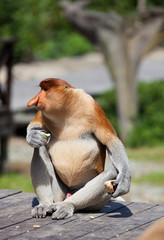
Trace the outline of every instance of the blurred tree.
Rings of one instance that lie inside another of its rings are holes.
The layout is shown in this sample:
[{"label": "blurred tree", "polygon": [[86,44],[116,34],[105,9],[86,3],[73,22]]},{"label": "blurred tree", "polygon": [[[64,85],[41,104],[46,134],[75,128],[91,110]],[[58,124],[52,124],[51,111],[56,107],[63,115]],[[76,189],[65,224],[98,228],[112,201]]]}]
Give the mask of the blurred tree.
[{"label": "blurred tree", "polygon": [[[73,56],[82,54],[93,50],[92,44],[84,37],[76,32],[66,20],[63,16],[62,11],[57,7],[57,3],[61,0],[15,0],[17,1],[9,0],[0,0],[0,36],[7,37],[17,37],[18,41],[14,49],[15,53],[14,54],[16,61],[27,61],[37,59],[58,58],[62,56]],[[129,0],[90,0],[91,4],[88,7],[89,10],[106,11],[104,12],[115,11],[124,16],[126,16],[134,14],[136,10],[136,0],[127,1]],[[155,5],[153,4],[164,6],[164,0],[149,0],[148,5]]]},{"label": "blurred tree", "polygon": [[146,6],[147,0],[138,0],[137,4],[137,8],[138,12],[144,12],[146,10]]},{"label": "blurred tree", "polygon": [[134,123],[138,112],[138,106],[137,89],[136,74],[137,70],[143,56],[153,49],[155,47],[164,41],[164,8],[155,7],[153,8],[145,9],[146,1],[142,0],[138,4],[138,9],[140,10],[135,16],[126,18],[115,12],[107,13],[88,11],[83,9],[88,5],[88,1],[77,1],[73,3],[66,1],[60,2],[59,6],[64,9],[65,15],[66,17],[78,31],[86,37],[95,45],[99,46],[104,54],[107,66],[115,82],[117,97],[117,106],[121,137],[123,141],[125,141]]}]

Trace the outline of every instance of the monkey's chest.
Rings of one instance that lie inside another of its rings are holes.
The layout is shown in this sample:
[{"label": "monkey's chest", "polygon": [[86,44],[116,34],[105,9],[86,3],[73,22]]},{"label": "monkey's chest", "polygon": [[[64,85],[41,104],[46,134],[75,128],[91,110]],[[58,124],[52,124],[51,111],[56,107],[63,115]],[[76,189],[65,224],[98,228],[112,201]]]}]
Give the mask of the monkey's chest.
[{"label": "monkey's chest", "polygon": [[98,162],[102,160],[101,159],[99,145],[95,140],[95,139],[92,138],[88,140],[84,139],[67,140],[63,140],[57,141],[51,144],[49,148],[49,152],[51,157],[52,162],[56,171],[63,182],[69,187],[74,186],[81,184],[85,184],[85,183],[93,178],[98,174],[97,168]]}]

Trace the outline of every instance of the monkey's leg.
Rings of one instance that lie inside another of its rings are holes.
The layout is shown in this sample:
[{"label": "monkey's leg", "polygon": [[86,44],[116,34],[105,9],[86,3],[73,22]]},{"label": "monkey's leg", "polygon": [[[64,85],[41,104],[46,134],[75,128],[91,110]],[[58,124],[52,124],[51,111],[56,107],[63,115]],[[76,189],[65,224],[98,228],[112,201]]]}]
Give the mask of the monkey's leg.
[{"label": "monkey's leg", "polygon": [[62,185],[62,183],[59,178],[56,174],[55,172],[48,153],[46,146],[41,146],[39,149],[37,148],[34,149],[34,153],[33,158],[31,164],[31,175],[32,183],[38,199],[39,203],[39,205],[33,208],[32,211],[32,216],[35,217],[45,217],[48,207],[55,202],[59,202],[63,200],[65,196],[66,192],[66,191]]},{"label": "monkey's leg", "polygon": [[107,190],[104,185],[104,183],[108,180],[112,180],[116,178],[118,173],[117,172],[113,166],[112,169],[107,171],[105,171],[100,174],[96,177],[87,183],[84,187],[79,190],[69,198],[64,201],[67,202],[71,202],[76,210],[84,209],[88,209],[95,210],[100,209],[110,200],[111,196],[107,191]]},{"label": "monkey's leg", "polygon": [[70,197],[66,199],[62,202],[53,204],[49,209],[50,213],[51,212],[55,211],[52,216],[53,219],[59,219],[66,218],[72,216],[74,211],[79,210],[85,209],[88,210],[96,210],[100,209],[110,200],[111,196],[107,191],[104,185],[104,183],[108,180],[112,180],[116,178],[118,173],[117,172],[114,167],[109,171],[105,171],[100,174],[90,181],[82,188],[75,193]]}]

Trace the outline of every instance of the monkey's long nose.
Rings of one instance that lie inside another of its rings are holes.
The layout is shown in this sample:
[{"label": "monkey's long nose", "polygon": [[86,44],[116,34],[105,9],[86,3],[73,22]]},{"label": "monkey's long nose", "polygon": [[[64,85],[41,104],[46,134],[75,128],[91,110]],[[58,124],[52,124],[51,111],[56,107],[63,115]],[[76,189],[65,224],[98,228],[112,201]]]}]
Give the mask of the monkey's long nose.
[{"label": "monkey's long nose", "polygon": [[34,105],[36,106],[38,102],[39,98],[39,96],[37,94],[35,97],[30,100],[27,104],[27,107],[30,107]]}]

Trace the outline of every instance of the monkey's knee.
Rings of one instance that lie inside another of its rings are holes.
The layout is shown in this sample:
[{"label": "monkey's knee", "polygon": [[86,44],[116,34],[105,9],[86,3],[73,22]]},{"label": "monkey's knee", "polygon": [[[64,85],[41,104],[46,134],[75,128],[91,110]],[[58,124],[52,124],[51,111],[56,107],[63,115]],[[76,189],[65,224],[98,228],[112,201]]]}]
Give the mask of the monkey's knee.
[{"label": "monkey's knee", "polygon": [[100,198],[98,199],[94,198],[96,199],[92,202],[92,204],[83,210],[86,211],[84,210],[89,211],[98,211],[102,209],[111,199],[111,195],[107,193],[106,194],[102,194],[104,195]]}]

